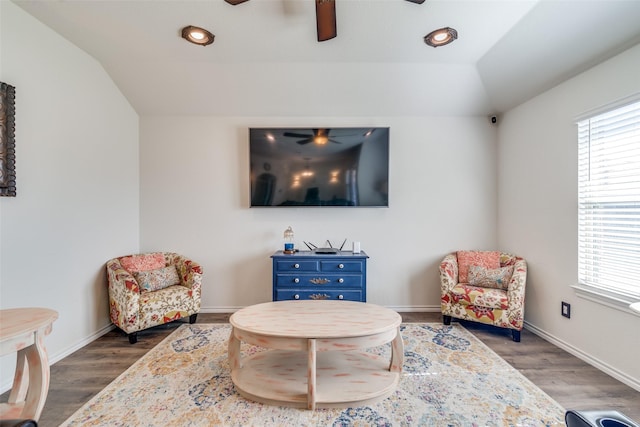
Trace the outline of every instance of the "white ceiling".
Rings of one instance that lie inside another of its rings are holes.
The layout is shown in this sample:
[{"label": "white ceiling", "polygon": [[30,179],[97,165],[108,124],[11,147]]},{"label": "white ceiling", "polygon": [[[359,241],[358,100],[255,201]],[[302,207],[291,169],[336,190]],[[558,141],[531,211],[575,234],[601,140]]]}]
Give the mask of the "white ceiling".
[{"label": "white ceiling", "polygon": [[[402,0],[336,0],[338,38],[317,43],[314,0],[252,0],[233,7],[222,0],[14,0],[20,7],[96,58],[103,66],[139,114],[218,115],[356,115],[360,115],[489,114],[505,111],[570,77],[640,42],[640,0],[428,0],[421,5]],[[203,26],[216,35],[215,44],[205,47],[189,44],[178,36],[185,25]],[[423,43],[424,34],[442,26],[454,27],[460,35],[456,43],[435,49]]]}]

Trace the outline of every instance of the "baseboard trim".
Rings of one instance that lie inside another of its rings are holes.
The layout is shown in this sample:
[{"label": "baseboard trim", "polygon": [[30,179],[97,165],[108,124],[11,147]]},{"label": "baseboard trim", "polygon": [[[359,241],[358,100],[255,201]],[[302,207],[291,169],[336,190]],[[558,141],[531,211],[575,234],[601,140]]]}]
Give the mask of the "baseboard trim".
[{"label": "baseboard trim", "polygon": [[99,338],[103,335],[117,328],[112,324],[110,324],[98,330],[89,336],[77,342],[72,346],[59,353],[56,354],[49,358],[50,366],[70,355],[76,351],[89,344]]},{"label": "baseboard trim", "polygon": [[[440,305],[431,305],[427,306],[384,306],[398,312],[440,312],[441,308]],[[201,307],[199,313],[216,313],[220,314],[229,313],[233,313],[245,307],[243,306],[228,306],[226,307]]]},{"label": "baseboard trim", "polygon": [[394,311],[401,312],[440,312],[441,310],[440,305],[435,306],[386,306]]},{"label": "baseboard trim", "polygon": [[216,313],[218,314],[233,313],[239,310],[245,306],[227,306],[225,307],[201,307],[199,311],[199,313]]},{"label": "baseboard trim", "polygon": [[640,381],[618,370],[604,362],[594,357],[571,345],[551,334],[526,321],[525,322],[525,328],[538,336],[564,350],[571,354],[621,382],[638,391],[640,391]]}]

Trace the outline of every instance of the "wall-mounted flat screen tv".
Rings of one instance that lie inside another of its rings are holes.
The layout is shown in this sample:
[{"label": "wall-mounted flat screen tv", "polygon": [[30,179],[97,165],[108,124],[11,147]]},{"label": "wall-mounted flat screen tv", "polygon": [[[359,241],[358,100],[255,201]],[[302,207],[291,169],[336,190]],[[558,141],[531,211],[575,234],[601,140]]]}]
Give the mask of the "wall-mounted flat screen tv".
[{"label": "wall-mounted flat screen tv", "polygon": [[388,207],[389,169],[389,127],[351,127],[347,128],[249,128],[251,207]]}]

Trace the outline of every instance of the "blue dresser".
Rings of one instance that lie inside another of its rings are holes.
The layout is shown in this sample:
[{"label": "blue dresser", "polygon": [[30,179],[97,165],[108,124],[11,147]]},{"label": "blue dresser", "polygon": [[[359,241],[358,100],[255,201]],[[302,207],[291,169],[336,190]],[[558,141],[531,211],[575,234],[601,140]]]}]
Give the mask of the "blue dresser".
[{"label": "blue dresser", "polygon": [[337,254],[319,254],[309,251],[303,251],[292,254],[284,254],[281,250],[270,256],[273,260],[273,301],[290,300],[326,299],[331,300],[345,300],[366,302],[366,265],[368,257],[363,251],[357,254],[343,250]]}]

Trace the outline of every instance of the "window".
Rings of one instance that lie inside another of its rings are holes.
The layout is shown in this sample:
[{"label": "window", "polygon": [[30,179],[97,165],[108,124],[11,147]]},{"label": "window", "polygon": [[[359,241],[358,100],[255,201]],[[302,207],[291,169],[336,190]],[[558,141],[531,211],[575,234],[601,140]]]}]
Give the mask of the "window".
[{"label": "window", "polygon": [[640,300],[640,102],[636,101],[603,113],[578,121],[579,223],[578,292],[582,291],[605,299],[608,304],[627,306],[631,302]]}]

